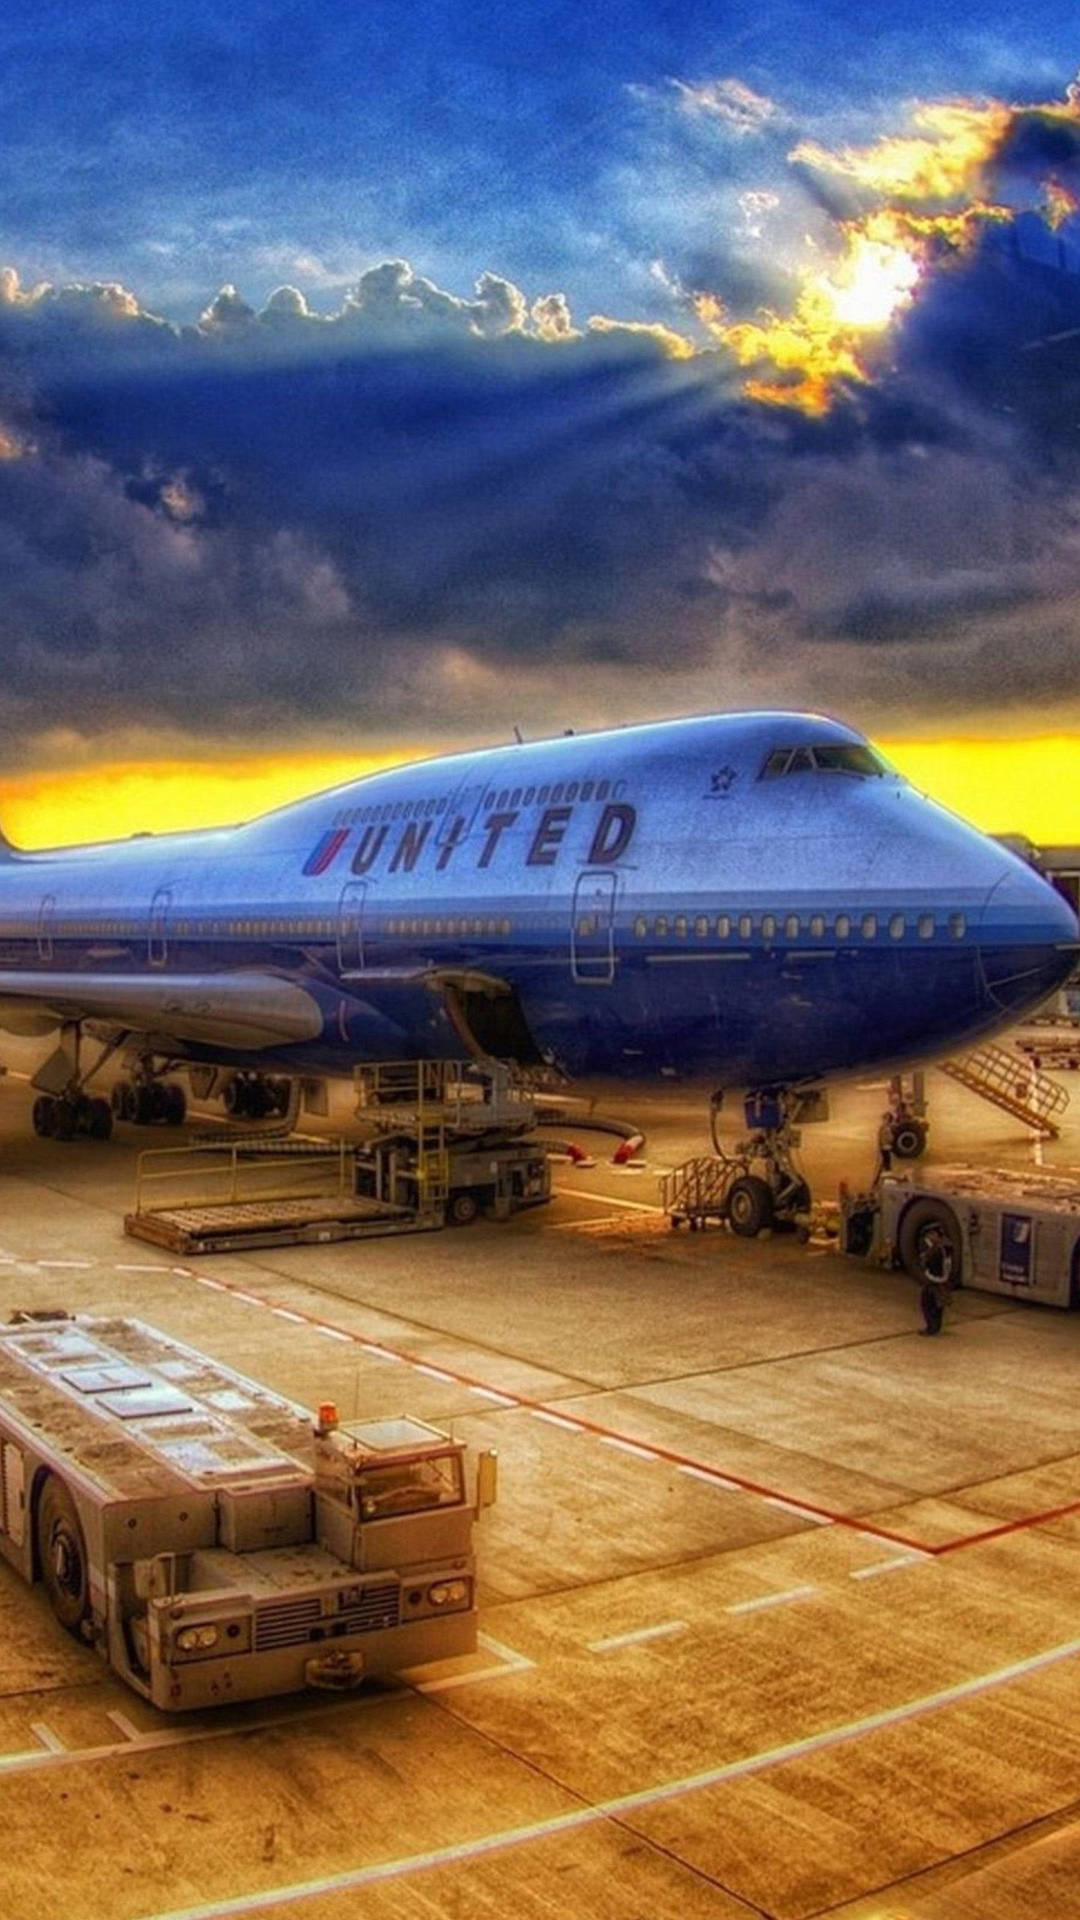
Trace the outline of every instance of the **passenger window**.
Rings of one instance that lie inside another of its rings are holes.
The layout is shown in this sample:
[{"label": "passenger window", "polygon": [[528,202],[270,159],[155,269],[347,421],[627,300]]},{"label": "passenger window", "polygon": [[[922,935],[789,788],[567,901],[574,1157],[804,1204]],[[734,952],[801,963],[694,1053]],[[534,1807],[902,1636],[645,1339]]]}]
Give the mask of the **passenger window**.
[{"label": "passenger window", "polygon": [[895,914],[890,917],[888,928],[890,939],[899,940],[903,938],[905,930],[905,920],[903,914]]},{"label": "passenger window", "polygon": [[950,937],[957,939],[962,939],[966,932],[966,917],[961,911],[949,915],[948,928]]},{"label": "passenger window", "polygon": [[825,919],[823,915],[819,914],[815,914],[811,916],[809,923],[809,930],[812,937],[817,938],[823,938],[825,931]]},{"label": "passenger window", "polygon": [[800,918],[796,915],[790,915],[786,918],[784,929],[786,938],[793,940],[798,938],[800,930]]},{"label": "passenger window", "polygon": [[636,937],[641,938],[647,936],[648,926],[647,920],[643,917],[639,916],[634,923],[634,933]]},{"label": "passenger window", "polygon": [[748,914],[744,914],[739,917],[738,926],[739,938],[748,939],[752,936],[753,926],[752,917]]},{"label": "passenger window", "polygon": [[666,936],[668,929],[668,922],[666,917],[662,916],[657,918],[654,924],[654,931],[657,936]]},{"label": "passenger window", "polygon": [[688,932],[688,921],[686,915],[678,915],[674,921],[674,932],[677,937],[685,939]]},{"label": "passenger window", "polygon": [[934,929],[934,920],[932,914],[922,914],[918,920],[917,926],[918,934],[921,939],[929,939],[933,937]]},{"label": "passenger window", "polygon": [[717,937],[723,940],[730,938],[732,929],[732,921],[729,915],[724,914],[718,917],[716,925]]},{"label": "passenger window", "polygon": [[706,916],[696,916],[694,926],[695,935],[700,938],[708,937],[709,929],[709,922]]},{"label": "passenger window", "polygon": [[761,932],[764,939],[769,940],[775,937],[777,926],[776,916],[772,914],[767,914],[762,917]]},{"label": "passenger window", "polygon": [[871,940],[875,938],[877,933],[877,918],[875,914],[869,913],[863,916],[860,925],[861,934],[864,939]]},{"label": "passenger window", "polygon": [[835,934],[838,940],[845,940],[850,937],[851,929],[851,919],[847,914],[840,914],[836,916],[835,927]]}]

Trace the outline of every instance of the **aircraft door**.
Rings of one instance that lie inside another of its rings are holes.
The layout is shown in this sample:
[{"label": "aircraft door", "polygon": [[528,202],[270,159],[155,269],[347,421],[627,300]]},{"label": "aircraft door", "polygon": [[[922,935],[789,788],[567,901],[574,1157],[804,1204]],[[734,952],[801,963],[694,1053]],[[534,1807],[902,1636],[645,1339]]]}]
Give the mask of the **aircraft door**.
[{"label": "aircraft door", "polygon": [[159,887],[151,898],[148,926],[148,962],[151,966],[164,967],[168,957],[168,918],[173,896],[169,887]]},{"label": "aircraft door", "polygon": [[50,893],[43,896],[38,911],[36,933],[37,954],[40,961],[49,962],[53,959],[54,949],[54,925],[56,897]]},{"label": "aircraft door", "polygon": [[612,985],[615,975],[614,919],[618,877],[610,870],[584,870],[576,881],[572,905],[570,933],[570,961],[572,978],[577,984]]},{"label": "aircraft door", "polygon": [[353,977],[364,972],[364,917],[368,885],[367,881],[349,881],[343,888],[339,897],[337,925],[337,952],[339,971],[343,978]]}]

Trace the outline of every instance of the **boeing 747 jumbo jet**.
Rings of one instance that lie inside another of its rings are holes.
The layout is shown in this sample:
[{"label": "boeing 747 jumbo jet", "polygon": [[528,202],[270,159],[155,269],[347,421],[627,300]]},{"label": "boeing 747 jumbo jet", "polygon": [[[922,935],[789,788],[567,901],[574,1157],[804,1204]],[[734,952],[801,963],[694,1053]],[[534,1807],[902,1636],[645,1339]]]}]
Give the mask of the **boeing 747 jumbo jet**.
[{"label": "boeing 747 jumbo jet", "polygon": [[[184,1089],[163,1077],[180,1064],[233,1089],[233,1111],[265,1112],[278,1084],[266,1076],[348,1073],[359,1062],[476,1056],[553,1066],[572,1076],[692,1080],[706,1088],[789,1088],[962,1047],[1037,1005],[1068,975],[1077,955],[1077,920],[1062,898],[1026,864],[913,790],[857,733],[831,720],[798,713],[744,713],[646,725],[435,759],[363,778],[235,827],[25,855],[4,843],[0,855],[0,1024],[21,1035],[61,1030],[59,1045],[36,1075],[38,1132],[108,1134],[114,1111],[139,1120],[183,1117]],[[120,1051],[130,1070],[110,1103],[85,1091],[108,1057]]]}]

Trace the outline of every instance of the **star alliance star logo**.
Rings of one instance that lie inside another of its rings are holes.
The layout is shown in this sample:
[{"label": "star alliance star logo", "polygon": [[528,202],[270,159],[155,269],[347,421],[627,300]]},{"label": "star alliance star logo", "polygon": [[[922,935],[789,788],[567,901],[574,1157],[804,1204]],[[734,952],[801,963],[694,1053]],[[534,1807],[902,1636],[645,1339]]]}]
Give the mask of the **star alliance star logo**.
[{"label": "star alliance star logo", "polygon": [[713,772],[711,776],[710,797],[719,797],[726,796],[730,791],[737,776],[736,770],[729,766],[725,766],[719,770]]}]

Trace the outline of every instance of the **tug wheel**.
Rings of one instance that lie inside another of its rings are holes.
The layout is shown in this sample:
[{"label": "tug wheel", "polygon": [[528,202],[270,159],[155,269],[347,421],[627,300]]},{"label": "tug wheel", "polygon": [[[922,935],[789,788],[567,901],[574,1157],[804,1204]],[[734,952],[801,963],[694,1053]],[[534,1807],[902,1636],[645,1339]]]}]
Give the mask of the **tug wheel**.
[{"label": "tug wheel", "polygon": [[479,1204],[474,1194],[467,1189],[451,1194],[446,1209],[446,1220],[449,1225],[460,1226],[470,1224],[477,1218],[479,1211]]},{"label": "tug wheel", "polygon": [[756,1176],[746,1175],[735,1180],[727,1195],[727,1216],[733,1232],[740,1237],[753,1237],[772,1224],[774,1212],[772,1191],[765,1181]]},{"label": "tug wheel", "polygon": [[912,1203],[903,1216],[899,1227],[898,1244],[901,1263],[911,1277],[921,1282],[953,1287],[960,1285],[962,1270],[962,1242],[958,1223],[951,1209],[943,1203],[928,1199]]},{"label": "tug wheel", "polygon": [[89,1587],[86,1549],[81,1526],[72,1498],[62,1481],[49,1473],[43,1485],[37,1509],[36,1537],[42,1581],[55,1617],[66,1630],[78,1636],[89,1611]]}]

